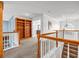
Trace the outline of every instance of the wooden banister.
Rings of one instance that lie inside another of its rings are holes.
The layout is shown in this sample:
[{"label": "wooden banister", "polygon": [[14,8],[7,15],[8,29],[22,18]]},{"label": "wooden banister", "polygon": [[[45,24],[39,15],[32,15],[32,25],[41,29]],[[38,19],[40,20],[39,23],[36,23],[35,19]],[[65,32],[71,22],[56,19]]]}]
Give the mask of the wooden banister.
[{"label": "wooden banister", "polygon": [[56,40],[66,43],[78,44],[79,46],[79,40],[73,40],[60,38],[51,37],[46,35],[42,35],[39,37],[44,38],[46,38],[50,40]]},{"label": "wooden banister", "polygon": [[[58,47],[58,39],[56,39],[56,47]],[[58,31],[56,31],[56,38],[58,38]]]},{"label": "wooden banister", "polygon": [[37,30],[37,34],[38,42],[37,54],[37,58],[40,58],[40,30]]},{"label": "wooden banister", "polygon": [[[40,53],[41,55],[40,50],[40,45],[41,41],[40,43],[40,38],[45,38],[49,40],[55,40],[56,42],[56,47],[58,47],[58,43],[59,41],[62,42],[72,44],[79,45],[79,40],[75,40],[67,39],[64,38],[64,32],[67,31],[71,32],[69,31],[74,32],[79,32],[79,30],[56,30],[56,32],[44,33],[46,34],[40,34],[40,31],[37,31],[38,44],[37,55],[38,58],[40,58]],[[62,32],[63,34],[63,38],[58,38],[58,32]],[[50,34],[55,34],[56,33],[56,37],[47,36]]]},{"label": "wooden banister", "polygon": [[3,10],[4,6],[2,5],[4,5],[2,0],[0,2],[0,58],[4,57],[3,44]]}]

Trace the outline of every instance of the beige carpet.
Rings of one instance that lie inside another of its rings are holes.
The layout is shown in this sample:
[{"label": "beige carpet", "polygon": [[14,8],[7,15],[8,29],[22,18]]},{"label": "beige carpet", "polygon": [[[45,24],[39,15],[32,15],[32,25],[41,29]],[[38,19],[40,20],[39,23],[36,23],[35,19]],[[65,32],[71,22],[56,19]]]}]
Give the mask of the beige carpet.
[{"label": "beige carpet", "polygon": [[37,43],[36,45],[37,42],[32,39],[36,39],[34,38],[30,39],[26,40],[27,39],[23,40],[22,41],[20,47],[11,49],[6,51],[5,52],[4,58],[36,58],[37,56]]}]

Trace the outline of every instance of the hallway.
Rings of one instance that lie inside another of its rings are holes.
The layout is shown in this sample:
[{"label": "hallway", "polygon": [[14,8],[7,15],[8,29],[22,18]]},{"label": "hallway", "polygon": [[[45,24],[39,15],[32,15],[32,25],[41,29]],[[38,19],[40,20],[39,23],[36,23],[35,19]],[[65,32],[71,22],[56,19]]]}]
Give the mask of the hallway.
[{"label": "hallway", "polygon": [[34,38],[26,40],[24,40],[22,41],[20,47],[9,50],[5,52],[5,56],[3,57],[8,58],[36,58],[37,57],[36,53],[37,49],[36,51],[37,46],[35,45],[37,45],[35,41],[32,39],[36,39]]},{"label": "hallway", "polygon": [[[69,58],[76,57],[74,58],[79,58],[79,2],[77,1],[45,1],[13,1],[8,1],[10,2],[5,1],[1,1],[0,4],[0,16],[1,14],[0,20],[1,18],[0,23],[1,24],[0,27],[0,58],[62,58],[64,57]],[[74,50],[75,46],[73,45],[72,46],[69,44],[73,43],[72,44],[76,44],[78,45],[76,51]],[[67,48],[66,46],[64,51],[64,43],[68,44],[67,45]],[[74,49],[71,49],[72,48]]]}]

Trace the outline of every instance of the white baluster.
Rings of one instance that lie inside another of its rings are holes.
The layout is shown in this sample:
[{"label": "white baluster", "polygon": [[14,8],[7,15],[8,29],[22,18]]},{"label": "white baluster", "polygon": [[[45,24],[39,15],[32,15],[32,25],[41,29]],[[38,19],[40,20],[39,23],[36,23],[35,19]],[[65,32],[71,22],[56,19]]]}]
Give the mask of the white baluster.
[{"label": "white baluster", "polygon": [[42,58],[44,54],[43,48],[44,50],[44,42],[42,40]]},{"label": "white baluster", "polygon": [[78,57],[76,58],[79,58],[79,44],[78,47]]},{"label": "white baluster", "polygon": [[[49,42],[49,51],[47,52],[50,52],[50,39]],[[50,54],[49,55],[50,57]]]},{"label": "white baluster", "polygon": [[68,54],[67,58],[69,58],[69,42],[68,45]]},{"label": "white baluster", "polygon": [[46,50],[46,40],[45,43],[45,56],[47,51]]},{"label": "white baluster", "polygon": [[4,50],[5,48],[5,34],[4,37],[4,45],[3,43],[4,46]]}]

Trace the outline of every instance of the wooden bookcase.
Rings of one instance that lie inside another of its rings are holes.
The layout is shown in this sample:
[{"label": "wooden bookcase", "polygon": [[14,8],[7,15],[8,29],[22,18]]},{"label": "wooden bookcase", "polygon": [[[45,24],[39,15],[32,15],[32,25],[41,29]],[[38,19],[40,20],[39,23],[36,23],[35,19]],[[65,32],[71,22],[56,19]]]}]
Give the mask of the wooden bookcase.
[{"label": "wooden bookcase", "polygon": [[23,39],[31,37],[32,35],[31,31],[32,29],[31,30],[32,26],[31,25],[32,21],[27,19],[16,18],[16,32],[20,33],[19,34],[19,39]]},{"label": "wooden bookcase", "polygon": [[19,37],[20,39],[24,38],[24,27],[25,23],[24,25],[24,20],[18,19],[16,21],[16,28],[17,26],[16,30],[19,34]]},{"label": "wooden bookcase", "polygon": [[25,20],[25,38],[28,38],[32,36],[31,29],[32,31],[31,27],[32,28],[31,24],[32,26],[32,22],[28,20]]}]

